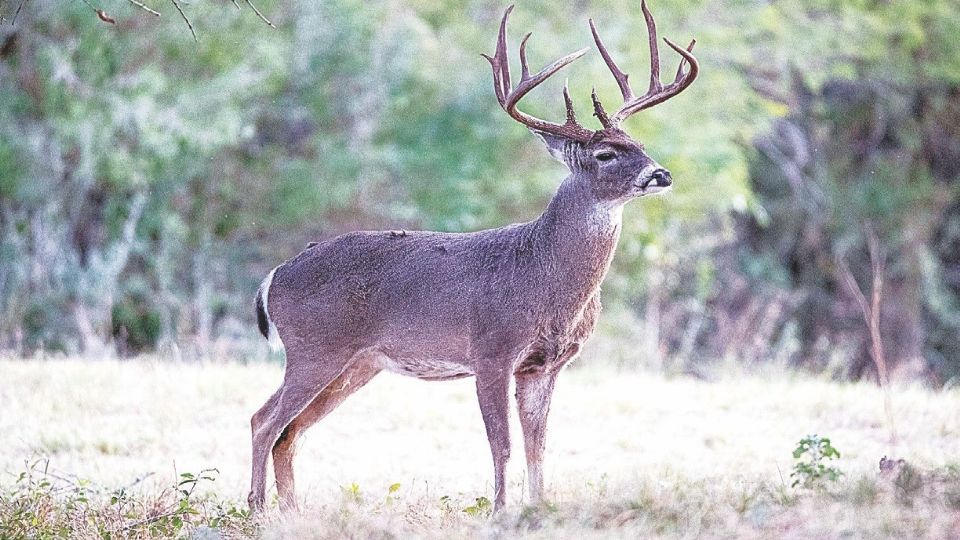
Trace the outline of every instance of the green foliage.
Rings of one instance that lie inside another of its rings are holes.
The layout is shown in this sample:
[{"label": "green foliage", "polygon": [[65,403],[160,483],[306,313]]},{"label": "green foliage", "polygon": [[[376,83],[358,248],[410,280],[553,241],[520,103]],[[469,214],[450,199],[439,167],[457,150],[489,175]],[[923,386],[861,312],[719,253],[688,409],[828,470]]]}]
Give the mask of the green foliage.
[{"label": "green foliage", "polygon": [[18,191],[19,178],[22,165],[19,161],[15,148],[4,141],[0,139],[0,198],[12,198],[17,195]]},{"label": "green foliage", "polygon": [[161,334],[161,316],[157,311],[153,310],[150,302],[144,297],[137,295],[129,295],[123,300],[115,304],[112,309],[112,337],[120,344],[131,352],[139,352],[151,349],[157,344]]},{"label": "green foliage", "polygon": [[449,516],[455,512],[451,497],[448,495],[444,495],[439,498],[439,505],[444,515]]},{"label": "green foliage", "polygon": [[385,503],[388,507],[396,504],[399,502],[400,498],[399,492],[401,488],[401,483],[394,483],[389,486],[387,492],[385,499]]},{"label": "green foliage", "polygon": [[474,504],[463,509],[462,512],[468,515],[478,517],[487,517],[493,512],[493,505],[490,500],[482,496],[476,498]]},{"label": "green foliage", "polygon": [[359,504],[362,503],[363,499],[362,493],[360,487],[357,483],[352,483],[346,486],[341,486],[341,492],[345,500],[351,502]]},{"label": "green foliage", "polygon": [[812,435],[808,435],[800,440],[792,455],[796,461],[790,476],[793,480],[792,487],[800,487],[809,488],[821,485],[823,481],[836,482],[843,473],[838,469],[830,464],[832,460],[840,458],[840,453],[832,444],[829,438]]},{"label": "green foliage", "polygon": [[[206,3],[184,5],[201,38],[195,43],[177,17],[154,19],[131,10],[108,28],[83,4],[36,0],[25,5],[16,26],[0,24],[0,347],[21,351],[91,349],[91,336],[117,349],[125,334],[130,353],[197,336],[256,336],[249,302],[264,272],[312,241],[352,229],[395,228],[470,231],[535,218],[565,174],[527,131],[504,115],[492,96],[489,67],[478,53],[491,51],[502,5],[488,0],[312,3],[294,0],[263,2],[279,28],[269,29],[249,13]],[[736,351],[759,361],[784,356],[790,364],[824,370],[832,355],[843,355],[848,375],[863,375],[863,330],[853,326],[856,310],[836,280],[835,258],[845,255],[860,278],[866,266],[862,228],[872,222],[891,257],[886,317],[895,327],[890,359],[924,357],[942,381],[959,375],[960,287],[954,275],[958,242],[960,126],[960,13],[952,1],[841,2],[832,0],[762,3],[681,0],[653,5],[661,33],[676,40],[697,36],[702,75],[685,94],[629,120],[626,127],[677,180],[671,195],[634,203],[625,211],[621,244],[604,288],[605,305],[643,317],[657,352],[707,360],[726,355],[758,313],[772,313],[755,338],[759,351]],[[647,55],[642,15],[634,3],[594,0],[563,11],[541,0],[517,8],[509,35],[513,48],[526,30],[532,69],[591,41],[584,20],[592,16],[635,86],[645,78]],[[591,88],[612,109],[621,96],[595,50],[565,70],[579,116],[588,126]],[[562,118],[561,76],[525,98],[524,109],[547,118]],[[129,243],[122,234],[137,196],[147,197]],[[662,47],[664,78],[671,77],[676,57]]]},{"label": "green foliage", "polygon": [[[0,171],[4,171],[0,198],[12,211],[0,221],[42,219],[57,226],[44,233],[64,251],[57,261],[25,249],[29,232],[4,238],[4,267],[47,267],[50,280],[23,270],[20,285],[0,283],[0,300],[15,315],[0,325],[0,342],[12,343],[20,330],[26,291],[43,303],[84,306],[85,317],[68,311],[61,320],[47,322],[68,350],[85,347],[78,330],[90,322],[101,340],[110,341],[125,327],[134,351],[198,332],[216,305],[204,295],[212,288],[226,291],[226,314],[250,319],[247,298],[265,269],[300,249],[306,240],[348,229],[384,226],[462,231],[496,226],[536,217],[563,174],[529,134],[502,113],[490,92],[489,67],[477,54],[491,48],[499,11],[484,2],[403,5],[380,2],[313,6],[292,1],[264,7],[290,16],[268,31],[255,18],[216,6],[189,6],[201,39],[192,43],[182,25],[164,21],[146,31],[122,24],[106,33],[83,6],[62,7],[50,1],[38,0],[17,21],[27,32],[0,35],[16,44],[0,63],[0,118],[8,119],[0,137]],[[712,99],[708,86],[747,91],[739,76],[714,70],[688,99],[710,105],[679,117],[673,104],[633,127],[679,178],[677,203],[655,201],[649,214],[633,213],[610,291],[611,299],[631,299],[648,284],[639,277],[650,264],[643,246],[668,242],[657,231],[732,208],[749,199],[743,151],[731,137],[748,137],[765,122],[754,114],[765,101],[748,92],[734,108]],[[536,27],[530,52],[540,61],[586,36],[580,19],[558,16],[548,4],[535,4],[517,12],[517,24]],[[149,196],[128,259],[114,279],[79,279],[104,273],[89,262],[119,245],[127,208],[138,192]],[[597,57],[577,65],[572,87],[582,110],[596,80],[605,98],[614,101],[613,86]],[[557,114],[557,81],[528,103],[537,114]],[[613,33],[641,22],[635,9],[621,20],[604,21]],[[624,57],[644,58],[643,41],[621,40]],[[662,14],[676,33],[690,33],[681,16]],[[32,137],[17,137],[17,123],[29,123]],[[697,183],[709,185],[715,196],[702,197]],[[63,47],[65,36],[75,36],[78,47]],[[615,6],[599,3],[594,10],[601,14]],[[29,76],[6,76],[13,67]],[[549,26],[535,24],[539,16],[551,21]],[[145,283],[152,294],[139,297]],[[245,35],[243,48],[233,41]]]},{"label": "green foliage", "polygon": [[110,490],[81,479],[73,479],[51,472],[48,459],[30,461],[11,486],[2,486],[0,493],[0,538],[63,538],[94,537],[106,539],[135,537],[140,538],[158,538],[189,537],[207,528],[216,534],[251,536],[256,530],[246,509],[208,495],[199,498],[194,492],[198,487],[214,483],[219,472],[215,469],[205,469],[196,474],[182,472],[173,485],[154,497],[145,496],[142,492],[133,493],[133,486]]},{"label": "green foliage", "polygon": [[[781,335],[793,327],[798,344],[789,361],[812,370],[833,369],[838,376],[872,376],[864,322],[838,271],[837,259],[846,260],[862,284],[872,279],[865,241],[867,228],[878,235],[886,263],[882,332],[891,372],[926,373],[941,381],[960,374],[960,350],[946,336],[957,332],[956,309],[960,288],[947,269],[956,266],[954,235],[960,193],[957,189],[960,131],[956,120],[960,105],[956,75],[960,70],[955,43],[941,46],[942,32],[960,27],[960,15],[944,1],[918,3],[897,1],[885,3],[816,1],[773,4],[764,8],[760,25],[748,31],[757,51],[778,51],[765,59],[755,57],[751,62],[780,65],[780,75],[768,80],[766,90],[790,105],[770,130],[753,141],[757,155],[750,161],[752,190],[763,213],[741,220],[736,242],[741,276],[746,276],[757,303],[766,302],[780,318],[769,323]],[[717,291],[717,306],[738,301],[728,292]],[[791,52],[774,45],[785,41],[794,44]]]}]

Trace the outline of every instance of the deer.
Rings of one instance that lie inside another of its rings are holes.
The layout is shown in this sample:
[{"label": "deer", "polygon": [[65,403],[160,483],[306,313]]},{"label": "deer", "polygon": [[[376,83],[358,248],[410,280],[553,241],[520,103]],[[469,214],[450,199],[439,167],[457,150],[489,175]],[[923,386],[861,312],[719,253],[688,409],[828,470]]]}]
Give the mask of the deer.
[{"label": "deer", "polygon": [[645,153],[644,146],[620,128],[627,117],[670,99],[689,87],[700,70],[692,51],[695,39],[685,48],[663,39],[682,58],[672,83],[661,83],[657,33],[654,19],[644,0],[640,6],[646,23],[651,58],[648,91],[638,97],[602,42],[593,20],[588,20],[593,40],[622,93],[623,105],[613,114],[606,113],[594,89],[591,102],[602,129],[591,130],[578,123],[566,83],[563,92],[567,120],[555,124],[518,110],[518,102],[534,88],[589,51],[589,47],[564,56],[531,76],[526,56],[527,33],[520,45],[521,78],[513,87],[507,53],[506,29],[512,5],[502,15],[494,56],[483,55],[492,67],[495,96],[502,110],[541,139],[550,154],[570,170],[541,215],[531,221],[478,232],[452,233],[422,231],[356,231],[314,244],[269,272],[257,292],[255,304],[259,329],[274,347],[286,353],[282,385],[252,417],[252,474],[248,502],[253,512],[264,509],[268,459],[272,455],[280,509],[297,509],[293,465],[297,442],[305,432],[383,370],[435,382],[474,376],[477,397],[493,460],[495,512],[506,505],[505,469],[511,452],[509,427],[510,389],[513,384],[525,451],[530,505],[540,505],[544,499],[543,464],[548,413],[557,375],[579,352],[593,332],[601,310],[600,289],[620,238],[623,206],[633,199],[664,192],[672,186],[671,174]]}]

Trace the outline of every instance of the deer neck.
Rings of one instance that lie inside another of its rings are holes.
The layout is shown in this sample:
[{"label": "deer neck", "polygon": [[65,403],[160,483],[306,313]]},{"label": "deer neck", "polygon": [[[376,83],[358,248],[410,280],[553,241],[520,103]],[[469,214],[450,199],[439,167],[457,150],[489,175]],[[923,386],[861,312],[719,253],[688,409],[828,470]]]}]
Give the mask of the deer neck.
[{"label": "deer neck", "polygon": [[545,267],[551,276],[544,280],[555,302],[584,303],[596,293],[609,268],[620,234],[622,222],[622,203],[614,204],[598,201],[588,187],[571,176],[563,182],[543,214],[534,222],[535,238],[540,245],[540,253],[547,259]]}]

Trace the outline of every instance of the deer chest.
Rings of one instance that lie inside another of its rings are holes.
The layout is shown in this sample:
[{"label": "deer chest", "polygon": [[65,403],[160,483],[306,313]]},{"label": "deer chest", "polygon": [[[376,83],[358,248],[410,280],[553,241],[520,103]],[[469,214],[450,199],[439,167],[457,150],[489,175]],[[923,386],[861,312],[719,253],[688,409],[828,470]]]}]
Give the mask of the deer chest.
[{"label": "deer chest", "polygon": [[542,330],[537,339],[521,352],[517,366],[514,371],[518,373],[538,371],[550,371],[559,370],[579,353],[582,345],[592,333],[596,325],[600,309],[599,294],[595,294],[578,316],[564,325],[552,324]]}]

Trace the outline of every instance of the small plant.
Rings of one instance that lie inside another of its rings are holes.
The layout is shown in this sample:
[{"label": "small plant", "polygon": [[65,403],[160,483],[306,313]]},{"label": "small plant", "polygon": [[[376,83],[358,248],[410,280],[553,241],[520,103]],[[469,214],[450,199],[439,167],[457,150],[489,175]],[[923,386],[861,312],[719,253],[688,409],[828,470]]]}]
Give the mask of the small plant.
[{"label": "small plant", "polygon": [[0,538],[69,538],[74,532],[74,525],[87,511],[90,499],[95,496],[94,489],[85,482],[54,475],[49,470],[49,461],[41,458],[27,463],[25,470],[19,474],[12,486],[1,486],[0,491]]},{"label": "small plant", "polygon": [[398,493],[401,487],[401,483],[393,483],[388,488],[388,492],[385,499],[385,502],[388,507],[391,506],[399,501],[400,497]]},{"label": "small plant", "polygon": [[463,512],[469,515],[473,516],[486,517],[490,515],[492,511],[492,503],[485,497],[482,496],[475,499],[475,504],[465,508],[464,507]]},{"label": "small plant", "polygon": [[445,516],[449,516],[453,515],[457,511],[453,505],[452,498],[448,495],[444,495],[439,498],[439,503],[441,510]]},{"label": "small plant", "polygon": [[879,494],[879,490],[876,481],[873,477],[863,476],[856,480],[850,491],[850,500],[857,506],[867,506],[875,503]]},{"label": "small plant", "polygon": [[[215,482],[219,473],[216,468],[203,469],[197,474],[187,472],[179,474],[174,492],[164,498],[170,500],[162,512],[148,511],[148,515],[127,524],[120,529],[122,533],[147,530],[153,536],[175,536],[183,530],[185,525],[200,526],[205,520],[194,494],[195,489],[202,483]],[[127,518],[137,516],[136,506],[142,506],[141,502],[130,499],[125,490],[121,489],[111,494],[110,503],[117,508],[117,513]],[[218,516],[218,524],[224,516]]]},{"label": "small plant", "polygon": [[819,436],[814,434],[801,439],[793,452],[793,456],[797,461],[790,476],[793,480],[792,487],[800,486],[810,488],[825,480],[832,482],[836,482],[843,473],[837,468],[827,464],[840,457],[840,453],[832,444],[829,438]]},{"label": "small plant", "polygon": [[347,486],[341,486],[341,491],[343,495],[345,500],[358,504],[362,503],[363,499],[362,494],[360,487],[357,483],[352,483]]},{"label": "small plant", "polygon": [[924,485],[924,481],[922,473],[909,463],[903,462],[894,480],[895,493],[896,499],[899,503],[908,506],[912,506],[914,497],[920,494]]}]

